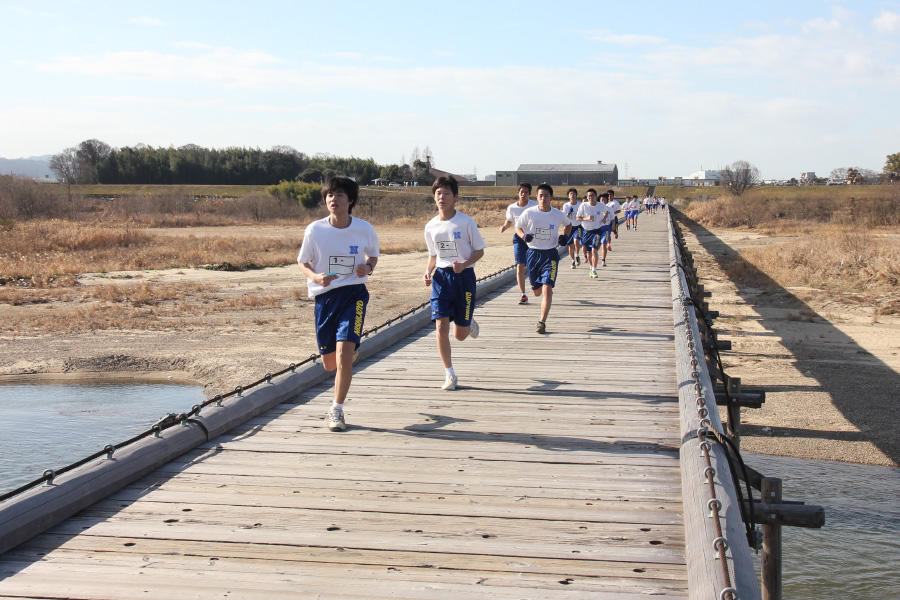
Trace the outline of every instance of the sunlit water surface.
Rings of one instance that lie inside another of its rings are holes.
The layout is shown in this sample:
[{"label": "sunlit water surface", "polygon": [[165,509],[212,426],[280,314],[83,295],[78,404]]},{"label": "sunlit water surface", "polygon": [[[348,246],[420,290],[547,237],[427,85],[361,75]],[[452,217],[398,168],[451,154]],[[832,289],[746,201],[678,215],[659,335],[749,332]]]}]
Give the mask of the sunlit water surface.
[{"label": "sunlit water surface", "polygon": [[900,576],[897,569],[900,564],[900,469],[824,461],[768,456],[744,453],[746,462],[767,476],[783,478],[783,499],[824,506],[826,523],[823,529],[783,527],[783,598],[796,600],[817,600],[828,599],[859,600],[900,598]]},{"label": "sunlit water surface", "polygon": [[0,492],[6,492],[37,478],[47,469],[58,469],[102,449],[107,444],[121,442],[147,429],[168,412],[187,412],[195,404],[201,403],[205,398],[201,387],[169,384],[127,383],[32,383],[0,384]]}]

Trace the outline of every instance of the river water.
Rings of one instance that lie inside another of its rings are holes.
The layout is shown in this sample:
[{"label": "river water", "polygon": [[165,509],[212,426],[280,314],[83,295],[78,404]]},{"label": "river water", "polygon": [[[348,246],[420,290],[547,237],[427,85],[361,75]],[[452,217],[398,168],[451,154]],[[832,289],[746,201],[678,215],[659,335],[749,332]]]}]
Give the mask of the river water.
[{"label": "river water", "polygon": [[[860,600],[899,598],[900,592],[900,469],[743,453],[744,461],[765,475],[783,479],[783,498],[824,506],[826,523],[822,529],[783,527],[783,598],[795,600],[818,600],[827,599]],[[759,556],[755,561],[759,570]]]},{"label": "river water", "polygon": [[9,491],[39,477],[47,469],[58,469],[100,450],[107,444],[121,442],[147,429],[168,412],[186,412],[205,399],[202,388],[197,386],[127,382],[123,383],[30,383],[0,384],[0,493]]},{"label": "river water", "polygon": [[[744,453],[745,461],[765,475],[783,478],[783,498],[825,506],[826,524],[823,529],[783,528],[783,563],[784,597],[795,600],[868,600],[900,597],[900,540],[900,469],[770,456]],[[39,477],[45,469],[62,467],[103,448],[106,444],[120,442],[144,430],[168,412],[182,413],[204,400],[202,387],[164,384],[136,384],[131,382],[62,384],[34,383],[0,385],[0,494]]]}]

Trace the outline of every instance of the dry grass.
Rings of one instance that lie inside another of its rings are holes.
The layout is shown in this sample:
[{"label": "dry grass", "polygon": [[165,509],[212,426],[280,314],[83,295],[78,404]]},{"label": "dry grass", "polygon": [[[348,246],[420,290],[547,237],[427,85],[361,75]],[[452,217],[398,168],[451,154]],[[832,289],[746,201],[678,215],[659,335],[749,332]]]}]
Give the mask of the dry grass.
[{"label": "dry grass", "polygon": [[18,223],[4,234],[0,248],[0,281],[11,280],[37,287],[71,285],[74,281],[71,276],[84,273],[183,267],[225,263],[239,269],[288,264],[295,260],[301,239],[201,237],[163,237],[155,235],[149,230],[125,226],[105,226],[55,220],[51,221],[30,221]]},{"label": "dry grass", "polygon": [[[783,287],[809,287],[852,304],[872,305],[879,314],[894,314],[900,307],[897,297],[900,287],[900,248],[898,232],[900,225],[900,189],[896,186],[869,186],[862,188],[844,186],[836,195],[827,197],[814,196],[816,189],[788,188],[788,196],[771,197],[763,190],[754,190],[755,194],[739,198],[725,197],[687,204],[684,214],[703,225],[728,228],[751,228],[763,233],[793,237],[789,241],[748,248],[722,265],[726,273],[736,283],[758,287],[771,287],[773,281]],[[851,191],[863,189],[870,193],[869,197],[851,199],[845,196]],[[800,197],[801,193],[814,194],[808,198]]]},{"label": "dry grass", "polygon": [[[843,186],[828,189],[827,193],[820,188],[761,188],[752,190],[739,198],[726,196],[705,200],[679,201],[686,215],[703,225],[717,227],[743,227],[759,229],[767,233],[799,233],[810,232],[813,226],[821,224],[842,224],[866,227],[891,227],[900,226],[900,186]],[[850,196],[854,192],[860,192],[855,196]]]},{"label": "dry grass", "polygon": [[[745,249],[740,257],[784,286],[802,286],[836,292],[884,295],[896,294],[900,285],[900,246],[895,239],[887,238],[864,231],[849,231],[837,226],[823,226],[813,234],[803,236],[789,242]],[[729,276],[742,274],[731,272]]]}]

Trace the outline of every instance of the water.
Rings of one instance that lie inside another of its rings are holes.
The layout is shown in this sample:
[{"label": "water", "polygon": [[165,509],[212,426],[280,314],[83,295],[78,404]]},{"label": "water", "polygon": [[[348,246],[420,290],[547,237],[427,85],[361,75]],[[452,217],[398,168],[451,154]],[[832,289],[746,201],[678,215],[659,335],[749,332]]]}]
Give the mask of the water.
[{"label": "water", "polygon": [[30,383],[0,384],[0,494],[37,478],[48,468],[58,469],[100,450],[107,444],[121,442],[147,429],[168,412],[187,412],[195,404],[201,403],[205,398],[201,387],[169,384],[127,383],[80,383],[74,384]]},{"label": "water", "polygon": [[[766,456],[743,452],[745,461],[765,475],[783,479],[783,497],[787,500],[797,500],[824,507],[826,523],[822,529],[783,527],[783,597],[795,600],[820,600],[824,599],[859,600],[894,598],[900,597],[900,576],[897,571],[900,555],[900,469],[823,461]],[[759,570],[759,556],[755,561]]]}]

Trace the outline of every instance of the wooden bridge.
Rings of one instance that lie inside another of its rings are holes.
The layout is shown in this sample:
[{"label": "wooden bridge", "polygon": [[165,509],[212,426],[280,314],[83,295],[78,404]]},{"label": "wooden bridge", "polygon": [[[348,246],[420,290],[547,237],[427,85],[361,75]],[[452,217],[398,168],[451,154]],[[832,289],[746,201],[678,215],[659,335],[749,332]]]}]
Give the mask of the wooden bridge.
[{"label": "wooden bridge", "polygon": [[514,284],[478,300],[479,339],[452,344],[460,388],[450,393],[439,389],[444,374],[436,352],[433,327],[425,327],[357,365],[346,410],[349,431],[329,433],[323,417],[331,399],[330,378],[166,464],[0,556],[0,598],[347,598],[504,599],[688,597],[690,574],[719,567],[689,568],[680,452],[685,441],[680,413],[667,216],[643,216],[639,232],[622,231],[598,280],[591,280],[584,265],[573,271],[564,259],[545,336],[534,333],[538,303],[520,306]]}]

